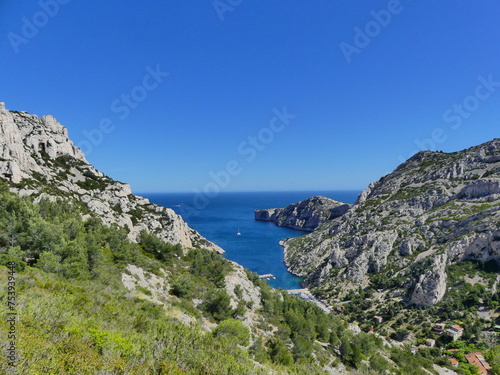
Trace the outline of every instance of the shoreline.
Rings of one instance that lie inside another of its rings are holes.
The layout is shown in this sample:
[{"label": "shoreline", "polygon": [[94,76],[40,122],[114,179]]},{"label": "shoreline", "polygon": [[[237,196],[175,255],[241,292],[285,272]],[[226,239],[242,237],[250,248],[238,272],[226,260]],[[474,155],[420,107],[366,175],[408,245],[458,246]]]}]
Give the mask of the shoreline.
[{"label": "shoreline", "polygon": [[321,301],[317,298],[314,295],[308,288],[303,288],[301,289],[296,289],[286,290],[289,294],[298,296],[300,298],[304,300],[313,302],[315,304],[325,312],[330,314],[333,310],[330,306]]}]

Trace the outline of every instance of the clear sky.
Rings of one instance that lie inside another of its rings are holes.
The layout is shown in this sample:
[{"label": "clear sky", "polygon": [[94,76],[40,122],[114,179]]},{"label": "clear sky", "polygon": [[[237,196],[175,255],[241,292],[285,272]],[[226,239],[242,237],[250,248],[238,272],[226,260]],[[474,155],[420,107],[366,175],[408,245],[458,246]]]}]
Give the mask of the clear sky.
[{"label": "clear sky", "polygon": [[4,0],[0,2],[0,98],[11,110],[24,110],[39,115],[52,114],[69,129],[71,138],[85,151],[90,162],[113,178],[130,183],[135,192],[201,191],[209,186],[225,191],[363,189],[420,149],[457,151],[498,137],[500,118],[500,2],[491,0],[387,1],[302,0],[106,1],[51,0],[33,1]]}]

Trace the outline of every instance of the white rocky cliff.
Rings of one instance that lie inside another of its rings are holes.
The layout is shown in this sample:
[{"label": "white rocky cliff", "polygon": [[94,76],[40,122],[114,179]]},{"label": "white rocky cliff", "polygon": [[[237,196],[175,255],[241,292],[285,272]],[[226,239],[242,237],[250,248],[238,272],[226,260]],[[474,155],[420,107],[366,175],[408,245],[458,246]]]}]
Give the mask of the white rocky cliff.
[{"label": "white rocky cliff", "polygon": [[204,238],[184,222],[173,210],[152,204],[145,198],[133,195],[129,185],[115,181],[98,171],[87,162],[83,153],[68,137],[68,130],[56,121],[54,117],[49,115],[40,117],[26,113],[6,110],[4,102],[0,102],[0,178],[9,181],[12,190],[22,195],[29,195],[38,200],[44,197],[51,199],[58,197],[66,197],[83,203],[90,213],[94,213],[106,224],[116,224],[127,229],[131,240],[136,241],[140,232],[145,230],[173,244],[180,243],[184,248],[201,247],[223,253],[222,249]]},{"label": "white rocky cliff", "polygon": [[382,275],[392,282],[390,290],[383,291],[389,296],[399,295],[412,304],[430,306],[439,302],[447,291],[447,266],[468,260],[495,264],[500,271],[500,139],[495,139],[487,143],[458,152],[448,154],[440,152],[420,152],[401,165],[392,173],[371,184],[360,195],[357,202],[343,215],[324,224],[314,232],[302,237],[282,241],[285,253],[285,262],[293,273],[305,277],[305,284],[334,291],[341,294],[357,286],[370,286],[373,275]]},{"label": "white rocky cliff", "polygon": [[263,221],[271,221],[280,226],[300,230],[309,231],[313,231],[322,224],[328,221],[343,215],[348,211],[351,205],[328,198],[320,196],[316,196],[290,205],[283,208],[263,209],[255,210],[255,219]]}]

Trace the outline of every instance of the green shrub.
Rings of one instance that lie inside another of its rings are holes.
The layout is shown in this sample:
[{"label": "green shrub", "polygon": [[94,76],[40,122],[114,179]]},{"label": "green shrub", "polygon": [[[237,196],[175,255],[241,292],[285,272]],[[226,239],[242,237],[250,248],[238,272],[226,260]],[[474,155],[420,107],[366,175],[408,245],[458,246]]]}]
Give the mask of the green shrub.
[{"label": "green shrub", "polygon": [[140,234],[139,243],[144,251],[154,256],[155,258],[168,264],[172,264],[174,255],[179,256],[182,252],[182,248],[180,244],[173,245],[169,243],[162,241],[153,235],[143,230]]},{"label": "green shrub", "polygon": [[175,279],[175,280],[172,284],[171,293],[176,296],[182,298],[188,298],[193,295],[195,290],[195,286],[192,278],[186,275],[182,275]]},{"label": "green shrub", "polygon": [[55,273],[59,272],[61,269],[60,261],[61,263],[61,257],[51,252],[46,251],[46,252],[41,253],[39,258],[36,264],[36,267],[46,272]]},{"label": "green shrub", "polygon": [[201,308],[205,311],[209,313],[213,319],[220,322],[220,321],[228,319],[232,317],[233,311],[230,305],[230,298],[228,294],[222,289],[214,289],[208,293],[206,300],[202,303]]},{"label": "green shrub", "polygon": [[218,326],[214,329],[213,334],[216,337],[222,337],[228,340],[233,344],[236,344],[244,346],[249,346],[250,334],[249,330],[241,321],[233,319],[228,319],[220,322]]},{"label": "green shrub", "polygon": [[292,354],[288,350],[283,340],[276,338],[270,344],[270,349],[269,354],[273,362],[287,366],[291,366],[294,362]]}]

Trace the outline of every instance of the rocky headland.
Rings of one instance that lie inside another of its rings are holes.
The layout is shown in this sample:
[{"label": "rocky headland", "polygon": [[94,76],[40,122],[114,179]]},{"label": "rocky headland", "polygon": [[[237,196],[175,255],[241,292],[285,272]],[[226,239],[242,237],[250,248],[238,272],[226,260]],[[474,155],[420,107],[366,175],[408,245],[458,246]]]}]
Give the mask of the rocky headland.
[{"label": "rocky headland", "polygon": [[295,203],[283,208],[259,209],[255,211],[255,220],[267,221],[271,221],[280,226],[298,230],[313,231],[322,224],[330,220],[334,219],[343,215],[350,209],[351,205],[321,196],[317,196]]}]

